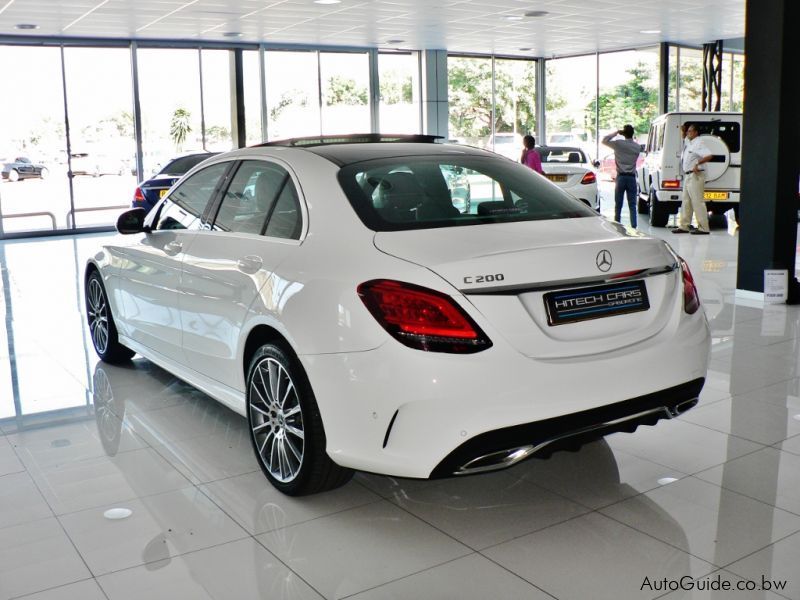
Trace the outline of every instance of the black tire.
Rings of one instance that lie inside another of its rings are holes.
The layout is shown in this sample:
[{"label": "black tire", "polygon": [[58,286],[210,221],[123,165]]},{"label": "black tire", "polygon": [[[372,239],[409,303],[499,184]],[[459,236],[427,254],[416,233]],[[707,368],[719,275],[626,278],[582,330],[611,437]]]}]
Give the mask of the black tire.
[{"label": "black tire", "polygon": [[651,190],[649,199],[650,221],[651,226],[660,227],[666,227],[669,220],[670,213],[667,207],[663,203],[659,202],[654,192]]},{"label": "black tire", "polygon": [[648,200],[639,196],[637,200],[637,210],[638,214],[643,215],[648,214],[650,210],[650,206]]},{"label": "black tire", "polygon": [[97,271],[93,271],[86,280],[85,295],[87,320],[93,345],[98,356],[105,362],[113,364],[125,362],[131,359],[136,353],[119,343],[117,331],[108,301],[107,294],[100,275]]},{"label": "black tire", "polygon": [[291,352],[276,344],[265,344],[258,349],[248,367],[246,399],[251,442],[258,461],[266,477],[274,487],[286,495],[295,496],[314,494],[342,486],[351,479],[354,471],[339,466],[331,460],[326,451],[326,438],[322,421],[313,392],[300,362]]}]

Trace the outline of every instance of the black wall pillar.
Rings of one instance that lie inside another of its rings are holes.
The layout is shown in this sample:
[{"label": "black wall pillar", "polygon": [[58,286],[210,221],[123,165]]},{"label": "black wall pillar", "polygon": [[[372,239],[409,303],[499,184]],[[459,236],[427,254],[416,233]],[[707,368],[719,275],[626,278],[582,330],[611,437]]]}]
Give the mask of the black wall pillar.
[{"label": "black wall pillar", "polygon": [[797,73],[798,65],[796,27],[800,19],[800,3],[796,0],[747,0],[745,49],[746,53],[740,219],[737,288],[757,292],[763,292],[763,270],[768,269],[788,269],[790,282],[789,303],[800,302],[800,287],[794,275],[797,235],[798,179],[800,168],[800,90]]}]

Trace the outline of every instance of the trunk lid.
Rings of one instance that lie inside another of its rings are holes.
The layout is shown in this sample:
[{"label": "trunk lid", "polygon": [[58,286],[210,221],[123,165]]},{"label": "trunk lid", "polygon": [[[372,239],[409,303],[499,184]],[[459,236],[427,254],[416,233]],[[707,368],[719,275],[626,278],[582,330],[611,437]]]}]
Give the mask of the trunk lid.
[{"label": "trunk lid", "polygon": [[[619,225],[600,218],[566,219],[375,233],[375,245],[381,251],[428,268],[456,287],[495,330],[524,355],[539,358],[559,358],[590,355],[626,347],[651,337],[667,325],[676,303],[682,298],[680,273],[674,257],[663,241],[628,232]],[[550,325],[545,300],[546,293],[625,282],[643,280],[649,304],[646,310],[556,325]],[[610,256],[611,266],[600,264]]]}]

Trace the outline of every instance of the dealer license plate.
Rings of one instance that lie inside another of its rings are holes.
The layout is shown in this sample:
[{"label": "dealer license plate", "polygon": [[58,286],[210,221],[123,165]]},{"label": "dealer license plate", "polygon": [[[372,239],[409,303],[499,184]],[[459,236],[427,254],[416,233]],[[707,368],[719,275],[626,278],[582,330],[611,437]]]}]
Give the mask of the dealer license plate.
[{"label": "dealer license plate", "polygon": [[561,174],[547,174],[546,177],[551,181],[559,183],[562,183],[567,181],[567,175]]},{"label": "dealer license plate", "polygon": [[704,192],[704,200],[728,200],[729,196],[728,192]]},{"label": "dealer license plate", "polygon": [[167,194],[168,190],[169,189],[162,189],[160,190],[159,191],[159,199],[162,198]]},{"label": "dealer license plate", "polygon": [[650,306],[644,281],[632,281],[628,282],[546,293],[544,299],[548,318],[548,322],[551,326],[648,310]]}]

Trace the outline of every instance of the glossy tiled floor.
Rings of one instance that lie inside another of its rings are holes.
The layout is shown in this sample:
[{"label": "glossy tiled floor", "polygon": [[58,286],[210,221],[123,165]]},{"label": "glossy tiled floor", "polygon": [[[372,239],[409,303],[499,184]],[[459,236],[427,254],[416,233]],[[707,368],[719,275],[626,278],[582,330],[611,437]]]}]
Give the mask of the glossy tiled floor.
[{"label": "glossy tiled floor", "polygon": [[[0,599],[296,599],[328,598],[383,599],[563,599],[582,600],[644,598],[800,598],[800,382],[798,368],[800,309],[735,302],[736,232],[716,231],[709,237],[675,236],[658,229],[689,262],[696,275],[714,335],[711,368],[700,406],[678,419],[594,443],[575,453],[562,453],[486,476],[429,482],[360,475],[339,491],[295,500],[276,493],[264,480],[251,453],[244,420],[142,359],[122,368],[98,364],[84,331],[79,282],[83,262],[100,236],[0,243],[5,327],[0,328]],[[670,592],[663,581],[762,585],[762,579],[787,581],[781,592]],[[127,519],[108,519],[111,508],[131,510]]]}]

